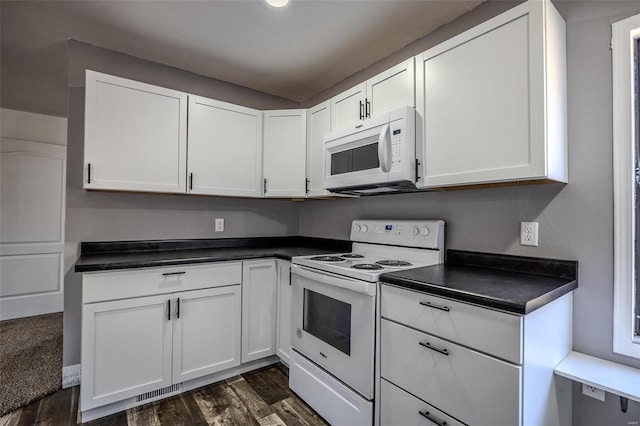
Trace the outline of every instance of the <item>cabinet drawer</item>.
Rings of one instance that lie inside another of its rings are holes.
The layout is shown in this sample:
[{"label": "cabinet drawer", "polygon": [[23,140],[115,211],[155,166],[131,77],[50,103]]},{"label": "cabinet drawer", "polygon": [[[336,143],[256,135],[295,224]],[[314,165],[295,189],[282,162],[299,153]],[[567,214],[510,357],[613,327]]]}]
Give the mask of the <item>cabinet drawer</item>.
[{"label": "cabinet drawer", "polygon": [[392,286],[383,285],[381,295],[381,316],[474,349],[517,364],[522,364],[522,317],[496,311]]},{"label": "cabinet drawer", "polygon": [[226,262],[215,264],[188,265],[117,271],[90,273],[83,273],[83,303],[90,303],[102,301],[184,291],[238,284],[242,282],[242,262]]},{"label": "cabinet drawer", "polygon": [[510,425],[520,425],[521,411],[520,386],[521,382],[521,368],[488,356],[395,323],[382,318],[381,323],[381,376],[387,380],[465,423],[481,426]]},{"label": "cabinet drawer", "polygon": [[383,379],[381,381],[381,402],[380,425],[385,426],[399,425],[406,426],[426,426],[436,424],[455,426],[465,426],[464,424],[451,417],[439,410],[415,397]]}]

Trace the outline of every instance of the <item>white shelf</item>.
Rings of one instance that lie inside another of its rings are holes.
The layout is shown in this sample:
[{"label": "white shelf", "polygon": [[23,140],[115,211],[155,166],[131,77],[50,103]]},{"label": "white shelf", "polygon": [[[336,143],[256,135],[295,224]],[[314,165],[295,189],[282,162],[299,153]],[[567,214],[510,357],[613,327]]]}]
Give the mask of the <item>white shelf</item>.
[{"label": "white shelf", "polygon": [[572,380],[599,388],[611,393],[624,397],[640,403],[640,369],[633,368],[577,352],[573,351],[555,368],[555,374],[568,378]]}]

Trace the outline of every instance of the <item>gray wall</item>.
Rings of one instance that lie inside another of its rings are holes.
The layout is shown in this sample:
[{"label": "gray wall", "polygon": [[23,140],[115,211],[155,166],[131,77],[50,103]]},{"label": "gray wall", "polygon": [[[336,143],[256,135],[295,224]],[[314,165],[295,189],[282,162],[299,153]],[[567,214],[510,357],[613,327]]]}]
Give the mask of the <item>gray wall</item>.
[{"label": "gray wall", "polygon": [[[447,220],[446,240],[448,248],[579,260],[579,287],[574,294],[574,350],[635,367],[640,367],[640,361],[614,354],[612,350],[613,264],[612,133],[612,96],[610,39],[612,22],[640,12],[640,2],[596,1],[560,1],[554,3],[567,22],[568,50],[568,97],[569,185],[545,185],[384,196],[362,199],[305,202],[300,208],[300,235],[347,238],[351,220],[365,218],[436,218]],[[581,395],[579,387],[574,385],[574,425],[625,425],[640,421],[640,404],[630,401],[627,415],[620,412],[618,399],[609,394],[605,403]],[[395,54],[393,60],[386,60],[373,71],[366,70],[348,80],[347,87],[365,79],[379,71],[416,53],[418,46],[427,48],[447,35],[466,29],[478,14],[486,15],[504,9],[504,4],[486,4]],[[536,221],[540,223],[539,248],[519,246],[519,221]],[[347,88],[340,85],[311,100],[311,105]]]},{"label": "gray wall", "polygon": [[[73,272],[73,264],[79,254],[79,242],[86,241],[190,238],[201,238],[298,235],[298,204],[290,201],[175,195],[83,191],[82,186],[84,114],[84,69],[90,69],[260,109],[294,108],[299,106],[289,101],[244,88],[85,44],[71,41],[68,45],[69,64],[67,188],[65,272],[64,347],[63,366],[80,364],[81,275]],[[225,219],[225,233],[214,233],[214,220],[217,216]]]}]

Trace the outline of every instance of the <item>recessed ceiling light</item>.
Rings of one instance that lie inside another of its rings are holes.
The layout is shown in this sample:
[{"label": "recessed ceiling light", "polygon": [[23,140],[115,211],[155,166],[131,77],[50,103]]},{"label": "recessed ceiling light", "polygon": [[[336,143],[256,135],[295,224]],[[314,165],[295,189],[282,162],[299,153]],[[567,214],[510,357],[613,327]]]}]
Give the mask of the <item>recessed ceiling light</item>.
[{"label": "recessed ceiling light", "polygon": [[274,7],[279,8],[283,7],[287,5],[289,0],[266,0],[266,1],[269,5]]}]

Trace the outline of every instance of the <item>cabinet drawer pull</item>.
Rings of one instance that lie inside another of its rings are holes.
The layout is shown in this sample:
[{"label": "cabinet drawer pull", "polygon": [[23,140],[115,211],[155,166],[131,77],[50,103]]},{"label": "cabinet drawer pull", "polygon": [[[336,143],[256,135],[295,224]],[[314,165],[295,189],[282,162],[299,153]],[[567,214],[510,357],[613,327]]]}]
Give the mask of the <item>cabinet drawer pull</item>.
[{"label": "cabinet drawer pull", "polygon": [[365,118],[370,118],[371,116],[371,103],[366,97],[365,99]]},{"label": "cabinet drawer pull", "polygon": [[179,320],[180,316],[180,298],[177,298],[176,303],[176,316]]},{"label": "cabinet drawer pull", "polygon": [[189,190],[193,190],[193,173],[190,173],[189,176]]},{"label": "cabinet drawer pull", "polygon": [[430,421],[435,424],[439,426],[446,426],[447,424],[447,422],[445,421],[441,421],[437,419],[430,415],[430,412],[421,411],[417,412],[422,416]]},{"label": "cabinet drawer pull", "polygon": [[359,102],[359,116],[360,120],[363,120],[365,118],[364,109],[364,105],[361,99]]},{"label": "cabinet drawer pull", "polygon": [[446,349],[440,349],[433,346],[428,342],[419,342],[419,345],[437,352],[448,356],[449,354],[448,350]]},{"label": "cabinet drawer pull", "polygon": [[430,302],[419,301],[420,305],[435,309],[441,310],[447,312],[451,311],[449,310],[451,309],[447,306],[441,306],[435,305]]},{"label": "cabinet drawer pull", "polygon": [[267,178],[264,178],[263,183],[263,194],[266,194],[267,192]]},{"label": "cabinet drawer pull", "polygon": [[167,302],[167,320],[170,321],[171,319],[171,302],[170,298]]},{"label": "cabinet drawer pull", "polygon": [[186,274],[185,273],[187,272],[183,271],[179,271],[181,272],[170,272],[164,273],[161,275],[165,276],[180,275]]},{"label": "cabinet drawer pull", "polygon": [[87,183],[90,184],[91,182],[91,163],[88,163],[87,168],[88,169],[87,172],[88,177],[87,178]]}]

